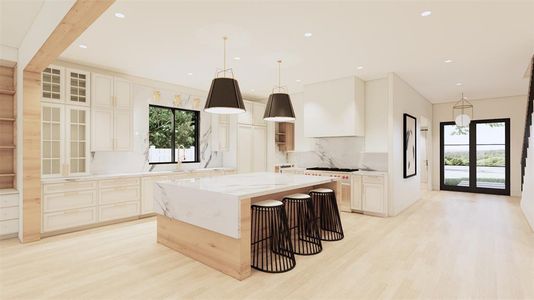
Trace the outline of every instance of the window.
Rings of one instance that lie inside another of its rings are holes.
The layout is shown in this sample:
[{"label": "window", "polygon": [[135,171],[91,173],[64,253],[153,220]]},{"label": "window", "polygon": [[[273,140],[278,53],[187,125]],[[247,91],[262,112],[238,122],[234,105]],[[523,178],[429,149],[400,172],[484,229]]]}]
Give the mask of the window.
[{"label": "window", "polygon": [[149,163],[154,164],[176,163],[179,158],[181,162],[188,163],[199,162],[199,123],[200,115],[198,111],[187,110],[153,105],[149,105]]}]

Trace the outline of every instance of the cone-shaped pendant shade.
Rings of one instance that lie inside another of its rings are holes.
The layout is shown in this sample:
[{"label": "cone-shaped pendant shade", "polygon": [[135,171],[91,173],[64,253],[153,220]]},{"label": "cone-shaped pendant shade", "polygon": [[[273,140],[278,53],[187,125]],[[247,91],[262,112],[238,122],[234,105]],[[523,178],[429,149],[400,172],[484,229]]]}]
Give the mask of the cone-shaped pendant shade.
[{"label": "cone-shaped pendant shade", "polygon": [[245,108],[237,80],[231,78],[222,77],[213,79],[209,92],[204,110],[209,113],[224,114],[236,114],[245,112]]},{"label": "cone-shaped pendant shade", "polygon": [[281,122],[289,122],[295,120],[295,115],[289,95],[284,93],[274,93],[269,96],[268,101],[264,115],[264,120],[268,121]]}]

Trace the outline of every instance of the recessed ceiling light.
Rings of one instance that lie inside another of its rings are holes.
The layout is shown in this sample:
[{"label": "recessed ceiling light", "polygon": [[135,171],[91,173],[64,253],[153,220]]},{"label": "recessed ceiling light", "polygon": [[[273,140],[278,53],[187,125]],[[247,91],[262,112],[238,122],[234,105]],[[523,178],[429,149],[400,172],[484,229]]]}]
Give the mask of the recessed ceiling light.
[{"label": "recessed ceiling light", "polygon": [[428,10],[424,10],[426,11],[422,11],[420,15],[423,17],[426,17],[431,15],[432,13],[432,11]]},{"label": "recessed ceiling light", "polygon": [[301,82],[301,80],[300,79],[296,79],[296,82]]},{"label": "recessed ceiling light", "polygon": [[307,32],[303,34],[305,35],[304,36],[308,38],[312,36],[313,34],[311,32]]},{"label": "recessed ceiling light", "polygon": [[114,15],[116,16],[114,17],[121,18],[125,18],[125,14],[124,14],[120,12],[116,12]]},{"label": "recessed ceiling light", "polygon": [[237,61],[238,61],[242,58],[236,56],[237,57],[232,58]]},{"label": "recessed ceiling light", "polygon": [[83,44],[80,44],[79,47],[83,49],[87,49],[87,45]]},{"label": "recessed ceiling light", "polygon": [[450,63],[454,62],[450,59],[447,59],[443,61],[446,63]]},{"label": "recessed ceiling light", "polygon": [[187,75],[192,76],[193,74],[194,73],[191,72],[187,73]]},{"label": "recessed ceiling light", "polygon": [[359,70],[361,70],[365,67],[361,66],[358,66],[357,69]]},{"label": "recessed ceiling light", "polygon": [[457,85],[455,86],[461,86],[464,84],[460,82],[459,82],[455,84]]}]

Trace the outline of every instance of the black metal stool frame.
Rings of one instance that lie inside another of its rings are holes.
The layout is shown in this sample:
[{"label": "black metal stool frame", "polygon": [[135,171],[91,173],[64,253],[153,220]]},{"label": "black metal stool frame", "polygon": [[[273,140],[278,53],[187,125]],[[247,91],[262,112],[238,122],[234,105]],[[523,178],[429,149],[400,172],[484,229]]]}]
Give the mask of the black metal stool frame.
[{"label": "black metal stool frame", "polygon": [[316,219],[319,226],[321,239],[324,241],[336,241],[344,239],[344,235],[337,203],[336,197],[334,192],[316,192],[312,191],[308,194],[312,197],[312,201],[317,214]]},{"label": "black metal stool frame", "polygon": [[301,199],[297,198],[285,197],[283,200],[289,220],[289,229],[294,253],[300,255],[314,255],[320,253],[322,250],[321,238],[317,222],[315,220],[315,214],[312,202],[311,197]]}]

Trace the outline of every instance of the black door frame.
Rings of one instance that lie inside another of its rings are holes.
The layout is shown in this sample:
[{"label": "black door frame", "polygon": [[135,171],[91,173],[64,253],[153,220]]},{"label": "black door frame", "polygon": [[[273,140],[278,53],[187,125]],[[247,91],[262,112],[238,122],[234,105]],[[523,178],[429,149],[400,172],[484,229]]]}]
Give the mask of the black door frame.
[{"label": "black door frame", "polygon": [[[499,119],[490,119],[474,120],[470,122],[469,129],[469,187],[453,186],[444,184],[445,179],[444,174],[444,128],[448,125],[455,125],[455,122],[440,122],[440,189],[442,190],[466,192],[502,195],[510,195],[510,118],[501,118]],[[497,123],[501,122],[505,123],[505,189],[500,189],[482,188],[476,187],[476,124],[493,123]]]}]

